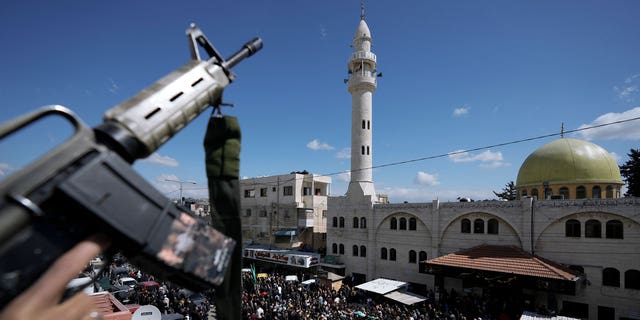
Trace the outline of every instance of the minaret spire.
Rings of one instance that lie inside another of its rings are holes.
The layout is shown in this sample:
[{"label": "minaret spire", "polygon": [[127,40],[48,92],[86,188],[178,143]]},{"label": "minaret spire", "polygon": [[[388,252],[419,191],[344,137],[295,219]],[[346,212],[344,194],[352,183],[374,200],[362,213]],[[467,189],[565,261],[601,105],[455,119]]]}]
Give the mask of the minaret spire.
[{"label": "minaret spire", "polygon": [[561,129],[561,138],[564,138],[564,122],[562,122]]},{"label": "minaret spire", "polygon": [[365,11],[364,0],[361,0],[361,17],[360,15],[361,20],[365,20]]}]

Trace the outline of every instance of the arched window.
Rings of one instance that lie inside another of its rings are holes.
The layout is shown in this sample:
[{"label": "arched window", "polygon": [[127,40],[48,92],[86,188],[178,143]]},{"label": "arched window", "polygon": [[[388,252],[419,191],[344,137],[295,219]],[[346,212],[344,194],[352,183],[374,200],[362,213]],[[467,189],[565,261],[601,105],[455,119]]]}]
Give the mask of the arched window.
[{"label": "arched window", "polygon": [[571,219],[566,221],[565,226],[565,236],[568,237],[581,237],[581,225],[579,221],[574,219]]},{"label": "arched window", "polygon": [[569,199],[569,188],[567,187],[561,187],[559,190],[559,195],[561,195],[563,199]]},{"label": "arched window", "polygon": [[353,217],[353,228],[359,228],[359,218],[357,217]]},{"label": "arched window", "polygon": [[499,232],[499,223],[497,219],[492,219],[489,219],[487,223],[487,233],[490,234],[498,234]]},{"label": "arched window", "polygon": [[387,248],[383,248],[385,247],[381,248],[381,250],[380,255],[382,260],[387,260]]},{"label": "arched window", "polygon": [[584,186],[578,186],[576,189],[576,199],[582,199],[586,198],[586,190]]},{"label": "arched window", "polygon": [[332,252],[333,254],[337,254],[338,252],[338,248],[336,243],[333,243],[332,246]]},{"label": "arched window", "polygon": [[397,220],[394,216],[394,218],[391,218],[390,223],[390,229],[395,230],[397,229]]},{"label": "arched window", "polygon": [[360,256],[362,257],[366,257],[366,247],[364,246],[360,246]]},{"label": "arched window", "polygon": [[593,219],[591,219],[585,222],[585,237],[590,238],[601,238],[601,222],[597,220]]},{"label": "arched window", "polygon": [[410,250],[409,253],[409,263],[416,263],[417,261],[417,256],[416,251],[412,250]]},{"label": "arched window", "polygon": [[534,188],[531,191],[531,196],[537,198],[538,198],[539,194],[538,196],[538,189]]},{"label": "arched window", "polygon": [[620,287],[620,274],[618,270],[614,268],[604,268],[602,274],[602,284],[603,286],[607,286]]},{"label": "arched window", "polygon": [[633,289],[640,290],[640,271],[631,269],[632,270],[627,270],[625,273],[625,281],[624,281],[626,290],[627,289]]},{"label": "arched window", "polygon": [[484,233],[484,220],[480,219],[475,219],[474,222],[474,233]]},{"label": "arched window", "polygon": [[613,187],[610,185],[609,184],[606,188],[606,198],[613,198]]},{"label": "arched window", "polygon": [[592,189],[592,198],[598,199],[602,197],[601,190],[600,186],[594,186]]},{"label": "arched window", "polygon": [[340,217],[339,220],[339,226],[340,228],[344,228],[345,220],[344,222],[344,217]]},{"label": "arched window", "polygon": [[357,245],[353,245],[352,250],[352,255],[354,256],[358,256],[358,247]]},{"label": "arched window", "polygon": [[396,250],[392,248],[389,251],[389,260],[392,261],[396,261]]},{"label": "arched window", "polygon": [[332,222],[332,226],[334,227],[338,227],[338,219],[337,217],[333,217]]},{"label": "arched window", "polygon": [[365,217],[361,217],[360,220],[360,228],[365,229],[366,229],[366,219]]},{"label": "arched window", "polygon": [[339,244],[339,254],[344,254],[344,246],[343,244]]},{"label": "arched window", "polygon": [[365,129],[366,128],[365,123],[366,123],[365,120],[362,120],[362,129]]},{"label": "arched window", "polygon": [[462,219],[461,222],[461,233],[471,233],[471,223],[469,219]]},{"label": "arched window", "polygon": [[623,225],[621,221],[617,220],[610,220],[606,222],[606,238],[615,239],[623,239],[624,234],[623,233]]},{"label": "arched window", "polygon": [[402,230],[406,230],[407,228],[407,219],[403,217],[399,219],[399,229]]},{"label": "arched window", "polygon": [[423,261],[427,260],[427,253],[424,251],[420,251],[419,254],[419,261]]},{"label": "arched window", "polygon": [[525,189],[524,188],[521,192],[521,197],[526,197],[527,195],[527,190]]},{"label": "arched window", "polygon": [[413,218],[413,217],[409,219],[409,230],[416,230],[417,228],[417,222],[416,218]]}]

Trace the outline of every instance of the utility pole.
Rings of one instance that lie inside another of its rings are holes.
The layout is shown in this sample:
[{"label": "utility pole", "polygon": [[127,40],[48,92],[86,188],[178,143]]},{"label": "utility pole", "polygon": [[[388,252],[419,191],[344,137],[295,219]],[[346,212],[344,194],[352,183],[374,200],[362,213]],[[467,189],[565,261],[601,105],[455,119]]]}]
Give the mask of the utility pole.
[{"label": "utility pole", "polygon": [[180,202],[181,206],[184,206],[183,195],[183,184],[187,183],[190,184],[198,184],[194,181],[187,181],[179,180],[165,179],[165,181],[174,182],[179,183],[180,187]]}]

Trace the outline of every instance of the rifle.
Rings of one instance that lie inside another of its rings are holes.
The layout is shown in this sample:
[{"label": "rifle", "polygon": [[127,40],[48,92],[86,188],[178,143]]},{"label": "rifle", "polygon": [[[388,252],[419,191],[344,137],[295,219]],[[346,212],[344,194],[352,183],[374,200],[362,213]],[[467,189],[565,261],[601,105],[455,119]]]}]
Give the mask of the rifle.
[{"label": "rifle", "polygon": [[[219,113],[224,88],[237,77],[230,69],[262,48],[262,40],[255,37],[225,61],[199,28],[193,24],[186,30],[192,60],[157,81],[130,99],[105,112],[102,123],[92,129],[87,126],[70,110],[61,106],[44,107],[0,126],[0,140],[47,116],[57,115],[71,123],[74,129],[73,135],[48,153],[0,182],[0,308],[33,283],[58,257],[89,235],[99,232],[108,234],[112,240],[111,249],[119,251],[141,269],[160,278],[195,291],[200,291],[222,283],[235,241],[213,228],[203,219],[172,202],[130,168],[133,161],[149,156],[210,106]],[[204,49],[209,56],[208,60],[202,59],[198,48]]]}]

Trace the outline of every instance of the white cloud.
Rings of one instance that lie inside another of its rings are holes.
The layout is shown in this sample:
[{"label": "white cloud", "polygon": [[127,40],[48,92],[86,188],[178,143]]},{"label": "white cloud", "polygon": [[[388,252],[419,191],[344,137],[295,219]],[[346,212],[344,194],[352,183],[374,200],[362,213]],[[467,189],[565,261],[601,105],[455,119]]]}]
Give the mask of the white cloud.
[{"label": "white cloud", "polygon": [[118,94],[119,88],[118,84],[111,78],[109,78],[110,86],[108,90],[112,93],[114,94]]},{"label": "white cloud", "polygon": [[628,77],[624,80],[624,84],[620,86],[614,86],[613,89],[617,94],[620,99],[629,102],[633,101],[639,91],[639,87],[640,81],[638,81],[640,74],[635,74]]},{"label": "white cloud", "polygon": [[11,172],[15,170],[12,166],[6,163],[0,163],[0,177],[6,176],[7,175]]},{"label": "white cloud", "polygon": [[321,24],[320,30],[320,34],[322,39],[325,39],[326,38],[328,34],[326,28],[322,25]]},{"label": "white cloud", "polygon": [[434,186],[440,184],[438,180],[438,174],[431,174],[420,171],[419,171],[414,179],[414,183],[421,185],[432,186]]},{"label": "white cloud", "polygon": [[455,108],[453,112],[453,116],[457,117],[466,115],[469,113],[470,107],[466,106],[462,106],[464,107],[456,108]]},{"label": "white cloud", "polygon": [[[578,136],[586,140],[610,140],[614,139],[635,140],[640,140],[640,126],[637,119],[633,121],[630,121],[591,129],[580,131],[576,133]],[[608,113],[598,117],[590,123],[579,126],[578,129],[582,129],[628,119],[640,117],[640,107],[635,107],[635,108],[619,113]]]},{"label": "white cloud", "polygon": [[343,159],[350,159],[351,155],[351,148],[347,148],[349,147],[345,148],[344,148],[341,150],[336,154],[336,158]]},{"label": "white cloud", "polygon": [[457,150],[449,153],[449,159],[455,163],[464,162],[472,162],[479,161],[483,162],[494,161],[499,161],[503,160],[502,152],[491,152],[489,149],[479,154],[475,155],[463,150]]},{"label": "white cloud", "polygon": [[618,97],[622,100],[628,101],[629,102],[633,101],[633,94],[639,91],[637,86],[632,86],[622,87],[614,86],[614,89],[618,95]]},{"label": "white cloud", "polygon": [[316,139],[315,139],[311,141],[306,145],[309,149],[317,151],[318,150],[334,150],[334,147],[326,143],[322,143],[320,142]]},{"label": "white cloud", "polygon": [[337,175],[336,179],[339,181],[344,182],[350,182],[350,178],[351,172],[349,171],[345,171]]},{"label": "white cloud", "polygon": [[640,78],[640,74],[635,74],[626,78],[624,82],[628,84],[634,81],[634,79],[639,78]]},{"label": "white cloud", "polygon": [[451,161],[455,163],[480,162],[480,167],[487,169],[493,169],[501,167],[509,166],[510,164],[503,161],[503,156],[501,152],[494,152],[487,150],[481,153],[475,155],[463,150],[457,150],[457,151],[450,152],[448,156]]},{"label": "white cloud", "polygon": [[[153,183],[154,187],[170,199],[178,199],[180,195],[180,183],[174,181],[192,181],[194,180],[180,178],[174,174],[161,174],[155,178]],[[182,183],[182,196],[186,198],[208,198],[208,189],[200,185],[189,183]],[[166,181],[168,180],[174,180],[172,181]]]},{"label": "white cloud", "polygon": [[179,164],[177,160],[167,156],[163,156],[157,153],[153,153],[153,154],[146,158],[141,160],[141,162],[156,164],[163,166],[171,167],[175,167],[179,166]]}]

